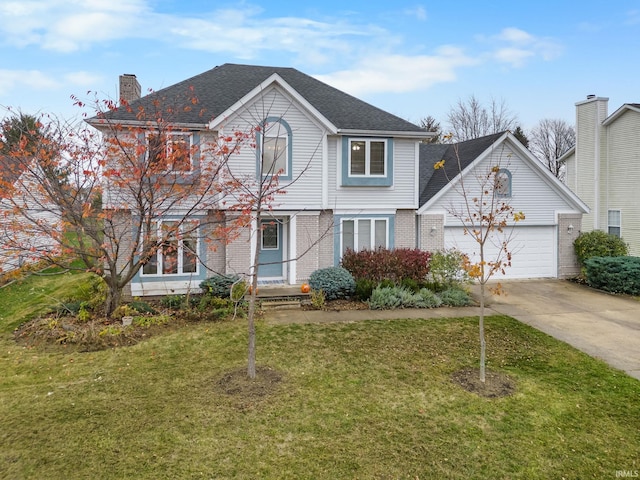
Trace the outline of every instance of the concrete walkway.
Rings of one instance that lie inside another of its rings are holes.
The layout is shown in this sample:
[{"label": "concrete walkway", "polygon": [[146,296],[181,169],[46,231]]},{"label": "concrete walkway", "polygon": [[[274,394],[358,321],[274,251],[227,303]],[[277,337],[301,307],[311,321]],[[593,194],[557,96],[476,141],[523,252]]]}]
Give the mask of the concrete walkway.
[{"label": "concrete walkway", "polygon": [[[504,294],[488,299],[488,314],[505,314],[569,344],[593,357],[598,358],[640,380],[640,303],[630,298],[603,293],[584,286],[561,280],[525,280],[503,282]],[[267,312],[264,319],[268,323],[319,323],[352,322],[370,319],[417,318],[447,318],[479,315],[479,308],[475,307],[459,308],[413,309],[382,311],[363,310],[357,311],[306,311],[298,309],[272,310]]]}]

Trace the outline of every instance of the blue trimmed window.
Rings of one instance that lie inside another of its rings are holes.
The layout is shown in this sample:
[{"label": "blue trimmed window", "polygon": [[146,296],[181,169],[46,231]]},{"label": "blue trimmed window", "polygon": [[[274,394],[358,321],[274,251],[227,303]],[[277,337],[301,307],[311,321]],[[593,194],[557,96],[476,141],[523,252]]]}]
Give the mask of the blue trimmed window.
[{"label": "blue trimmed window", "polygon": [[337,266],[343,254],[349,249],[356,251],[367,250],[372,250],[378,248],[394,248],[394,215],[390,215],[375,214],[373,215],[336,215],[334,220],[337,227],[334,239],[334,261]]},{"label": "blue trimmed window", "polygon": [[511,172],[507,169],[499,169],[495,176],[495,192],[498,197],[503,197],[507,198],[512,196],[512,176]]},{"label": "blue trimmed window", "polygon": [[270,176],[277,175],[280,180],[292,180],[292,131],[290,125],[283,119],[279,117],[267,117],[262,124],[262,130],[256,134],[256,166],[257,176]]},{"label": "blue trimmed window", "polygon": [[342,144],[342,186],[393,186],[393,138],[367,138],[343,137]]}]

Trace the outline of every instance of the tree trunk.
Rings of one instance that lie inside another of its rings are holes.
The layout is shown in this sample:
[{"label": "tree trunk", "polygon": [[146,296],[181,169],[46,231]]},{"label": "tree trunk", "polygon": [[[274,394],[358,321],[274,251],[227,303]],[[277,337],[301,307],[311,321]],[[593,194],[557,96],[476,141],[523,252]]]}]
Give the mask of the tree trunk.
[{"label": "tree trunk", "polygon": [[[480,349],[480,380],[484,385],[485,381],[486,348],[484,326],[486,284],[487,279],[485,275],[484,240],[480,245],[480,268],[481,272],[480,281],[480,290],[481,294],[480,303],[479,331]],[[486,235],[482,237],[486,240]]]},{"label": "tree trunk", "polygon": [[256,341],[255,318],[255,311],[257,292],[259,265],[260,236],[258,233],[260,230],[261,216],[259,210],[256,219],[257,230],[254,241],[255,251],[253,261],[253,269],[251,279],[251,290],[248,311],[248,363],[247,374],[250,379],[255,379],[256,375]]},{"label": "tree trunk", "polygon": [[105,279],[108,288],[106,301],[105,302],[105,314],[108,319],[113,313],[120,305],[122,298],[122,287],[118,284],[117,280],[114,282],[109,279]]},{"label": "tree trunk", "polygon": [[479,333],[480,345],[480,381],[485,384],[485,374],[486,352],[486,346],[484,328],[485,295],[485,283],[483,278],[480,285],[481,296],[480,301]]},{"label": "tree trunk", "polygon": [[249,378],[255,379],[256,375],[256,346],[255,315],[255,310],[257,290],[257,272],[255,272],[251,278],[251,290],[248,309],[248,364],[247,373]]}]

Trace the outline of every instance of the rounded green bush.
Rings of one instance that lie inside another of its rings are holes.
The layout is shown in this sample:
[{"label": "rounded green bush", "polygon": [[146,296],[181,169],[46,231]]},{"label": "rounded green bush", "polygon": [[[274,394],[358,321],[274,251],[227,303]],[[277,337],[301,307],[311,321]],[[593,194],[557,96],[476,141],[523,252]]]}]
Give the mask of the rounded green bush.
[{"label": "rounded green bush", "polygon": [[584,266],[587,259],[594,257],[615,257],[628,255],[628,245],[624,242],[622,238],[604,232],[600,230],[595,230],[588,232],[584,232],[579,235],[574,242],[574,247],[577,258],[581,266]]},{"label": "rounded green bush", "polygon": [[354,294],[356,285],[353,276],[345,269],[341,267],[330,267],[314,271],[310,276],[309,283],[312,290],[318,291],[323,290],[326,300],[330,300],[348,298]]},{"label": "rounded green bush", "polygon": [[216,274],[211,277],[201,282],[200,287],[203,293],[216,297],[223,298],[229,298],[231,295],[232,284],[239,282],[240,278],[238,275],[226,275]]}]

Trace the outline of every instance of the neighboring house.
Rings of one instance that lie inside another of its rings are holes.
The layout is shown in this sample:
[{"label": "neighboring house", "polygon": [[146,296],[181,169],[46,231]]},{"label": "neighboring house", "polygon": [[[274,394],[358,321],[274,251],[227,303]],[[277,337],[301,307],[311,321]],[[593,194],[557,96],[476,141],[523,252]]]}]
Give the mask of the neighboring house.
[{"label": "neighboring house", "polygon": [[[573,193],[553,175],[508,131],[452,145],[424,144],[420,146],[420,207],[418,211],[420,222],[418,243],[420,248],[431,251],[454,247],[468,254],[477,261],[479,249],[477,242],[469,235],[465,235],[461,220],[451,214],[453,210],[459,211],[462,200],[459,188],[460,170],[470,199],[477,195],[477,175],[486,174],[493,166],[499,166],[502,180],[499,194],[517,211],[522,211],[526,218],[513,226],[513,236],[509,244],[509,250],[512,254],[512,266],[507,269],[503,278],[570,277],[579,272],[572,243],[581,229],[582,215],[588,213],[588,207]],[[489,242],[486,260],[495,258],[497,248]],[[434,171],[434,163],[445,160],[444,169]],[[447,177],[454,180],[448,182]]]},{"label": "neighboring house", "polygon": [[566,181],[568,186],[588,204],[591,209],[590,214],[585,215],[582,226],[583,231],[601,230],[623,238],[629,245],[630,255],[640,256],[640,156],[640,104],[635,103],[624,104],[612,114],[608,116],[608,98],[589,95],[586,100],[576,103],[576,146],[560,158],[566,165]]},{"label": "neighboring house", "polygon": [[[8,155],[0,155],[0,273],[5,273],[20,267],[25,263],[36,260],[54,248],[50,237],[43,233],[47,226],[54,225],[59,216],[55,214],[55,209],[47,204],[43,196],[38,194],[39,188],[31,180],[29,170],[31,166]],[[33,222],[42,222],[43,228],[35,227]],[[26,220],[27,215],[30,220]]]},{"label": "neighboring house", "polygon": [[[198,99],[198,107],[186,112],[177,104],[175,122],[187,131],[188,143],[202,143],[219,134],[246,131],[265,122],[278,127],[265,134],[265,144],[282,153],[277,166],[283,170],[278,182],[285,187],[287,193],[276,197],[270,219],[261,235],[259,281],[298,284],[305,280],[317,269],[339,264],[343,252],[349,248],[416,247],[416,211],[419,205],[418,165],[420,142],[432,135],[418,126],[368,104],[294,69],[226,64],[139,99],[140,86],[132,75],[121,76],[121,92],[134,92],[128,100],[133,113],[121,108],[109,114],[111,120],[124,124],[136,124],[138,108],[151,108],[155,99],[184,98],[185,91],[192,91]],[[259,227],[253,224],[235,240],[213,251],[203,246],[204,230],[190,245],[198,251],[202,264],[177,267],[166,272],[156,266],[165,262],[161,251],[153,261],[153,268],[141,270],[131,282],[131,294],[135,296],[180,293],[197,290],[199,283],[214,272],[248,274],[253,252],[250,237]],[[262,160],[255,148],[246,148],[230,158],[230,167],[236,175],[256,178]],[[88,122],[97,128],[103,128],[97,119]],[[206,119],[199,114],[203,109],[206,113]],[[204,157],[192,161],[205,162]]]}]

